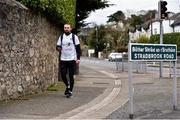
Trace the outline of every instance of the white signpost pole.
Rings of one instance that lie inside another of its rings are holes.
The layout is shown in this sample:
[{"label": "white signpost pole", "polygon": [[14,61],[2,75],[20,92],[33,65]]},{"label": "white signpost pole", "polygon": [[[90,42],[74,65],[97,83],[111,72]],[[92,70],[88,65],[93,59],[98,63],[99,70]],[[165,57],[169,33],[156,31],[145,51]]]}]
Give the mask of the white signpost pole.
[{"label": "white signpost pole", "polygon": [[173,109],[176,110],[177,106],[177,77],[176,73],[177,75],[176,66],[176,61],[174,61],[173,64],[173,75],[174,73],[173,82]]},{"label": "white signpost pole", "polygon": [[133,119],[133,113],[134,115],[133,110],[133,91],[132,76],[132,62],[130,61],[131,55],[131,51],[130,44],[129,42],[128,49],[128,87],[129,93],[128,91],[129,95],[129,112],[130,110],[129,118],[132,119]]}]

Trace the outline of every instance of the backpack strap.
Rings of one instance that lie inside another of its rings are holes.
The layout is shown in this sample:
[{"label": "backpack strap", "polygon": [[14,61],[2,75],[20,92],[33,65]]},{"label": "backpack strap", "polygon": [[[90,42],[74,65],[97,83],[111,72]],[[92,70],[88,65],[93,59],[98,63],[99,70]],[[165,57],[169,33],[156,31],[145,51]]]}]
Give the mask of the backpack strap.
[{"label": "backpack strap", "polygon": [[75,44],[75,36],[72,32],[72,38],[74,46]]},{"label": "backpack strap", "polygon": [[[74,46],[75,44],[75,36],[72,32],[72,38]],[[61,36],[61,43],[62,45],[63,37],[63,33]]]},{"label": "backpack strap", "polygon": [[61,49],[62,47],[62,46],[63,34],[61,36]]}]

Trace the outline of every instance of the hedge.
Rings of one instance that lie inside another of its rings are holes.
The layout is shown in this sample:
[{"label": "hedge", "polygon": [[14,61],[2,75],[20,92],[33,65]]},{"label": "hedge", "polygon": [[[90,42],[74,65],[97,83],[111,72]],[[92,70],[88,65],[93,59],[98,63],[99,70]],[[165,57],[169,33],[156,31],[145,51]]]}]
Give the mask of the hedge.
[{"label": "hedge", "polygon": [[34,11],[39,12],[44,15],[50,20],[51,20],[57,24],[61,24],[68,23],[72,24],[72,26],[75,26],[75,18],[76,4],[76,0],[17,0],[26,6]]},{"label": "hedge", "polygon": [[[166,44],[176,44],[177,46],[177,50],[180,51],[180,33],[166,33],[168,34],[164,34],[163,37],[163,43]],[[158,34],[156,35],[152,35],[150,38],[150,43],[159,44],[160,42],[160,35]]]}]

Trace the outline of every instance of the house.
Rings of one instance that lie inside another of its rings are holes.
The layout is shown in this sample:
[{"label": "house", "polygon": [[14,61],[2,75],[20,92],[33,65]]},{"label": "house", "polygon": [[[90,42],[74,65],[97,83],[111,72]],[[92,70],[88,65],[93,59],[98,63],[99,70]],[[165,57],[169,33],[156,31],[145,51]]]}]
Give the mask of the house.
[{"label": "house", "polygon": [[[158,19],[157,20],[157,16],[156,18],[151,20],[150,22],[150,20],[143,24],[140,30],[135,30],[135,32],[129,32],[129,38],[131,42],[135,42],[139,37],[143,35],[149,37],[152,35],[159,34],[160,34],[160,23]],[[163,23],[163,32],[165,33],[180,32],[180,13],[178,13],[174,14],[170,12],[168,15],[169,15],[169,19],[167,19],[163,20],[162,25]],[[147,29],[143,29],[144,27],[149,28]]]},{"label": "house", "polygon": [[173,32],[180,32],[180,13],[178,13],[171,17],[172,21],[173,19],[174,21],[171,25],[172,29],[173,27]]}]

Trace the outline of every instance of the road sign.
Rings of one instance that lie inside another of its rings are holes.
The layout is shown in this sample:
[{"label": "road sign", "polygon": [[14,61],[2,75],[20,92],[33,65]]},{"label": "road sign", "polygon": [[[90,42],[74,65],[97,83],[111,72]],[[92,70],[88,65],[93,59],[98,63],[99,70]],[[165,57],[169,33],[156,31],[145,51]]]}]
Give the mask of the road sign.
[{"label": "road sign", "polygon": [[129,113],[129,118],[132,119],[133,119],[134,112],[133,107],[133,99],[134,93],[132,78],[132,61],[168,61],[173,61],[174,64],[173,69],[174,74],[173,81],[173,109],[176,110],[177,108],[177,81],[176,70],[177,64],[176,66],[177,56],[177,47],[176,45],[168,44],[143,44],[133,43],[129,43],[128,50],[128,70],[128,76],[129,96],[129,108],[130,106]]},{"label": "road sign", "polygon": [[129,50],[130,54],[129,61],[176,61],[177,59],[177,47],[176,45],[168,44],[142,44],[134,43],[130,43],[130,52]]}]

